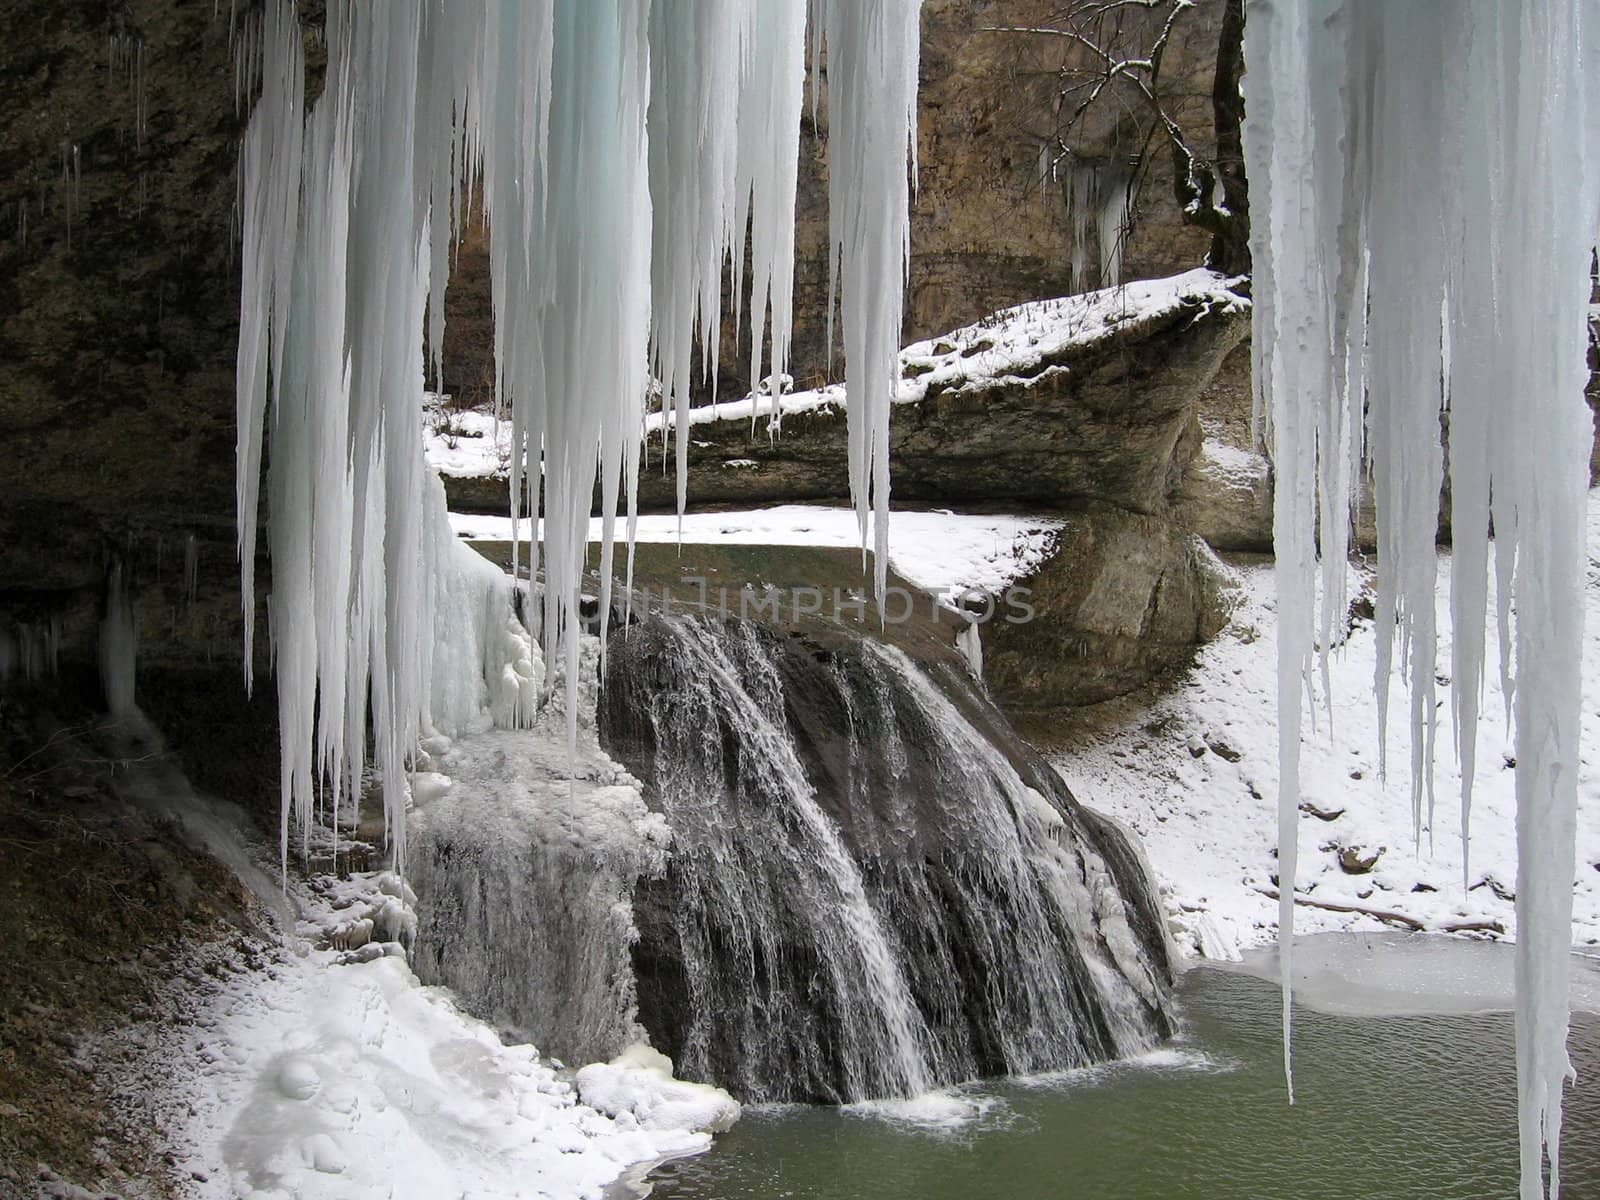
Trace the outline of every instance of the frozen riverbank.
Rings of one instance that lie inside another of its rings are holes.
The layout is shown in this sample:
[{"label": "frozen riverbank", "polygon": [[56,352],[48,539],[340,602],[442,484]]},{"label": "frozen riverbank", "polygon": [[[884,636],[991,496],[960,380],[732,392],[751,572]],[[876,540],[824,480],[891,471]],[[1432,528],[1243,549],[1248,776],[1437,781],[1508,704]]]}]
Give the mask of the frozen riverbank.
[{"label": "frozen riverbank", "polygon": [[[1199,653],[1192,671],[1163,689],[1148,689],[1077,715],[1061,729],[1063,745],[1051,759],[1082,801],[1129,824],[1144,842],[1180,943],[1191,953],[1226,960],[1276,937],[1276,618],[1272,566],[1242,566],[1242,601],[1229,628]],[[1436,931],[1481,925],[1487,936],[1515,937],[1516,850],[1514,765],[1498,671],[1486,671],[1477,759],[1470,853],[1464,854],[1459,832],[1460,775],[1451,743],[1448,678],[1440,676],[1434,813],[1424,812],[1420,840],[1413,832],[1410,729],[1399,670],[1392,684],[1386,779],[1379,766],[1380,717],[1372,694],[1378,647],[1372,620],[1356,614],[1348,642],[1331,656],[1327,697],[1316,679],[1315,727],[1307,730],[1304,749],[1297,926],[1301,932],[1410,928]],[[1600,943],[1600,699],[1589,695],[1583,713],[1584,754],[1579,768],[1578,875],[1574,892],[1574,945]],[[1586,679],[1600,677],[1600,493],[1591,493],[1589,511],[1590,574],[1584,657]],[[1442,664],[1449,663],[1448,555],[1441,555],[1437,604]],[[1498,662],[1498,641],[1492,624],[1487,633],[1487,662]]]}]

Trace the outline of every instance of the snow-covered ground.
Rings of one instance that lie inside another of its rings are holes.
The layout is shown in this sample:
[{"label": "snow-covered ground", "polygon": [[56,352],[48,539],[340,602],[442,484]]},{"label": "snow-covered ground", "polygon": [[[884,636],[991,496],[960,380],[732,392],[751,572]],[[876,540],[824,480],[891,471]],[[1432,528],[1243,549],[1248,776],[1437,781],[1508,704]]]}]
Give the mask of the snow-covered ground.
[{"label": "snow-covered ground", "polygon": [[[1194,670],[1164,694],[1140,694],[1109,703],[1053,762],[1081,799],[1129,824],[1143,839],[1181,945],[1190,952],[1225,958],[1275,938],[1276,806],[1275,593],[1270,565],[1244,568],[1243,601],[1228,629],[1200,653]],[[1466,880],[1459,831],[1460,781],[1450,724],[1448,555],[1439,556],[1440,689],[1435,816],[1418,843],[1413,834],[1408,703],[1398,671],[1391,687],[1387,781],[1381,778],[1377,753],[1379,718],[1373,690],[1377,646],[1371,621],[1362,621],[1331,663],[1331,719],[1318,681],[1316,726],[1305,738],[1298,893],[1305,901],[1399,914],[1433,931],[1470,923],[1496,923],[1507,937],[1515,937],[1514,891],[1517,887],[1513,758],[1498,674],[1498,645],[1491,622]],[[1574,893],[1574,944],[1600,945],[1600,690],[1585,696],[1578,829],[1578,878]],[[1589,503],[1590,572],[1585,648],[1585,679],[1600,680],[1600,491]],[[1299,931],[1395,929],[1376,918],[1302,904],[1296,913]],[[1366,873],[1347,872],[1375,856]]]},{"label": "snow-covered ground", "polygon": [[[998,593],[1014,581],[1035,571],[1048,555],[1064,522],[1051,517],[960,514],[943,511],[896,511],[890,519],[890,560],[892,569],[913,584],[933,592],[954,593],[971,587]],[[684,514],[681,540],[687,544],[790,546],[860,548],[861,540],[854,510],[832,506],[784,505],[756,510]],[[510,518],[451,513],[450,521],[458,536],[471,540],[508,540],[512,534]],[[639,517],[636,540],[641,543],[677,543],[679,518],[670,514],[649,514]],[[590,540],[600,540],[601,521],[591,520]],[[529,521],[522,522],[522,537],[527,538]],[[624,536],[620,521],[616,536]]]},{"label": "snow-covered ground", "polygon": [[[1159,320],[1187,302],[1233,307],[1248,305],[1248,300],[1230,290],[1227,276],[1202,268],[1169,277],[1132,281],[1117,287],[1068,297],[1032,302],[999,311],[974,324],[905,347],[900,353],[901,373],[895,403],[914,403],[923,400],[934,387],[948,393],[1006,378],[1018,379],[1023,386],[1063,367],[1037,369],[1043,359],[1116,335],[1141,322]],[[501,475],[509,469],[510,427],[485,411],[453,411],[445,398],[431,395],[426,400],[425,438],[428,461],[445,476],[474,477]],[[771,397],[763,394],[691,409],[691,425],[766,416],[770,411]],[[822,388],[784,393],[779,404],[783,415],[847,405],[845,389],[838,384]],[[675,424],[675,413],[653,413],[646,418],[645,431],[657,437]]]},{"label": "snow-covered ground", "polygon": [[453,410],[445,399],[430,393],[425,400],[424,431],[425,454],[429,464],[445,477],[485,477],[505,474],[509,471],[511,432],[510,422],[497,419],[492,412],[473,409]]},{"label": "snow-covered ground", "polygon": [[410,918],[407,889],[394,875],[379,873],[290,887],[303,912],[294,937],[210,949],[179,1014],[116,1034],[148,1057],[144,1103],[153,1106],[197,1200],[368,1200],[379,1195],[394,1200],[523,1200],[599,1198],[633,1166],[704,1149],[710,1138],[701,1128],[738,1111],[722,1092],[672,1081],[655,1058],[584,1068],[604,1083],[596,1098],[614,1117],[579,1101],[584,1078],[569,1079],[528,1045],[506,1044],[491,1028],[460,1010],[447,990],[420,984],[397,941]]}]

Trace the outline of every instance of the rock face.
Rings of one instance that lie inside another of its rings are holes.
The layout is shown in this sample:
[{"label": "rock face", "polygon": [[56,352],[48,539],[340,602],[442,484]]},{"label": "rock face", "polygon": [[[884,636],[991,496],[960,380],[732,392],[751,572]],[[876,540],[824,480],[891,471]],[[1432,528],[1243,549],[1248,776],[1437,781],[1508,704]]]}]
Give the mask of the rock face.
[{"label": "rock face", "polygon": [[1270,462],[1262,454],[1208,438],[1185,472],[1173,501],[1179,520],[1217,551],[1272,552],[1272,475]]},{"label": "rock face", "polygon": [[90,654],[108,562],[125,560],[146,654],[188,666],[237,661],[240,625],[233,534],[233,376],[239,281],[232,227],[238,118],[228,5],[139,2],[102,6],[16,0],[8,5],[0,68],[0,356],[7,364],[0,400],[9,463],[0,500],[0,622],[57,619],[67,653]]}]

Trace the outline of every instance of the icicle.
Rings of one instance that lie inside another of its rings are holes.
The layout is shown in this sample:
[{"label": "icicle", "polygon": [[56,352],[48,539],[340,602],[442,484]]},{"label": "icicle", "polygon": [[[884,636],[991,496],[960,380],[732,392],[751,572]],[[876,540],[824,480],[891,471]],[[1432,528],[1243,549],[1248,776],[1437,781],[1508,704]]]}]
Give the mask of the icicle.
[{"label": "icicle", "polygon": [[[795,206],[798,166],[798,141],[804,79],[806,0],[761,0],[753,5],[750,60],[740,95],[734,236],[742,239],[748,215],[751,251],[750,333],[751,337],[750,379],[752,396],[758,394],[762,380],[768,381],[770,422],[779,421],[783,377],[787,369],[791,342]],[[743,260],[743,245],[737,242],[731,247],[735,264],[734,297],[736,305],[742,296],[739,270]],[[763,373],[763,332],[767,310],[771,314],[770,372]]]},{"label": "icicle", "polygon": [[751,8],[747,0],[653,0],[650,9],[649,187],[653,219],[650,305],[652,362],[674,416],[678,508],[680,516],[686,504],[692,347],[700,340],[705,374],[716,372],[723,263],[732,246],[735,217],[741,56],[750,39]]},{"label": "icicle", "polygon": [[[100,675],[108,713],[116,719],[135,717],[139,714],[135,696],[137,645],[138,638],[136,616],[128,594],[127,578],[124,566],[120,562],[112,565],[107,575],[103,614],[99,627],[98,651]],[[53,660],[55,647],[51,645],[49,657]],[[29,670],[30,680],[35,673]]]},{"label": "icicle", "polygon": [[[1069,164],[1064,172],[1062,191],[1072,232],[1072,246],[1070,258],[1072,292],[1079,293],[1095,288],[1115,287],[1121,283],[1122,256],[1129,228],[1134,173],[1127,165],[1105,162],[1075,162]],[[1098,279],[1091,282],[1088,268],[1091,227],[1094,231],[1098,252]]]},{"label": "icicle", "polygon": [[1571,1072],[1565,1050],[1579,728],[1585,497],[1592,426],[1585,401],[1589,268],[1600,207],[1600,159],[1594,137],[1600,112],[1600,21],[1585,0],[1547,0],[1519,7],[1474,0],[1443,8],[1368,0],[1255,0],[1246,25],[1248,108],[1246,155],[1252,186],[1257,406],[1274,444],[1280,633],[1280,935],[1284,975],[1286,1071],[1301,682],[1309,664],[1318,577],[1313,530],[1320,519],[1323,654],[1333,638],[1359,453],[1371,467],[1379,530],[1378,624],[1384,654],[1375,683],[1380,708],[1386,704],[1390,641],[1397,642],[1410,700],[1414,823],[1432,825],[1435,662],[1435,538],[1443,473],[1441,404],[1450,422],[1454,738],[1463,764],[1462,837],[1468,836],[1483,653],[1491,520],[1505,689],[1515,709],[1519,843],[1517,1036],[1522,1200],[1540,1200],[1546,1155],[1552,1196],[1558,1193],[1562,1085]]},{"label": "icicle", "polygon": [[[254,575],[261,452],[270,377],[275,387],[279,372],[294,250],[299,199],[304,81],[304,62],[297,16],[291,4],[268,5],[261,23],[263,90],[241,145],[239,169],[242,231],[241,307],[236,383],[237,413],[236,512],[241,573],[241,604],[244,621],[244,669],[247,688],[253,678]],[[254,60],[249,37],[240,43],[245,62]],[[247,65],[240,76],[248,81],[253,71]]]},{"label": "icicle", "polygon": [[[463,0],[458,4],[332,5],[327,12],[325,89],[306,121],[300,34],[291,3],[280,0],[246,23],[235,45],[238,87],[262,87],[242,149],[239,204],[244,260],[238,391],[239,538],[244,614],[253,615],[255,520],[264,435],[272,437],[268,485],[274,577],[270,629],[279,690],[284,858],[294,826],[304,835],[320,788],[337,807],[360,794],[370,728],[396,864],[404,865],[406,774],[441,696],[462,696],[455,649],[435,648],[441,605],[455,603],[438,531],[428,518],[420,423],[424,367],[439,379],[446,276],[471,196],[480,194],[489,231],[497,407],[511,412],[513,505],[525,487],[543,521],[543,612],[527,614],[547,653],[563,652],[569,686],[577,680],[577,612],[595,490],[604,512],[600,603],[608,608],[616,514],[626,498],[631,537],[651,342],[674,405],[686,406],[694,338],[714,371],[724,263],[751,228],[754,326],[771,313],[773,378],[781,378],[790,340],[794,198],[805,13],[804,0],[608,0]],[[852,373],[865,379],[850,418],[864,455],[853,486],[879,506],[880,582],[887,496],[887,403],[895,381],[908,206],[903,154],[915,98],[917,5],[910,0],[841,7],[829,35],[840,81],[833,122],[842,183],[836,193]],[[478,654],[474,669],[494,673],[496,720],[531,718],[527,687]]]},{"label": "icicle", "polygon": [[[0,687],[18,675],[28,685],[57,674],[60,642],[60,617],[53,615],[45,620],[32,622],[7,622],[0,625]],[[104,689],[109,697],[114,689],[108,684]],[[131,681],[133,674],[131,665],[125,676]]]},{"label": "icicle", "polygon": [[867,542],[870,507],[873,538],[875,595],[882,597],[886,583],[889,485],[888,471],[890,409],[898,385],[903,289],[909,267],[909,190],[905,157],[908,151],[915,172],[920,0],[821,0],[829,89],[830,297],[835,274],[839,279],[849,407],[848,452],[851,491],[864,547]]}]

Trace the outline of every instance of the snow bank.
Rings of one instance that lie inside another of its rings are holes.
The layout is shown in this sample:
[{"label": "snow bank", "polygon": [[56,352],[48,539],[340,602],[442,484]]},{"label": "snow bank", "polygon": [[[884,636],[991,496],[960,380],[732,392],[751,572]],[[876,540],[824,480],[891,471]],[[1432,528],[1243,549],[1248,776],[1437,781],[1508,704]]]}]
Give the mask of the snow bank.
[{"label": "snow bank", "polygon": [[615,1118],[582,1102],[575,1087],[529,1045],[507,1044],[488,1026],[460,1011],[449,992],[420,985],[397,940],[407,940],[408,891],[395,876],[381,873],[321,882],[298,897],[306,913],[298,930],[316,949],[268,948],[252,970],[230,962],[198,974],[212,989],[177,1025],[137,1027],[122,1035],[152,1052],[168,1076],[150,1091],[197,1200],[370,1200],[374,1195],[406,1200],[469,1196],[477,1200],[598,1200],[630,1166],[705,1149],[715,1122],[663,1104],[680,1101],[670,1080],[653,1079],[663,1117],[649,1123],[619,1107]]},{"label": "snow bank", "polygon": [[631,1045],[608,1064],[592,1064],[579,1070],[574,1079],[583,1102],[624,1124],[629,1116],[642,1129],[720,1132],[730,1128],[738,1119],[742,1108],[726,1091],[709,1085],[674,1080],[671,1060],[646,1044]]},{"label": "snow bank", "polygon": [[[1276,607],[1271,566],[1242,568],[1242,602],[1229,629],[1200,652],[1190,676],[1167,694],[1134,696],[1100,707],[1077,746],[1052,758],[1077,795],[1126,823],[1142,838],[1159,880],[1176,939],[1189,954],[1225,960],[1275,939],[1276,688]],[[1371,694],[1379,643],[1371,621],[1364,618],[1330,662],[1331,714],[1320,687],[1303,750],[1297,928],[1303,932],[1405,928],[1396,922],[1309,905],[1338,905],[1391,914],[1435,931],[1483,923],[1489,936],[1515,937],[1516,843],[1514,761],[1499,673],[1486,672],[1476,761],[1470,873],[1463,887],[1463,856],[1458,830],[1459,767],[1450,753],[1440,753],[1436,774],[1437,813],[1417,846],[1412,832],[1410,723],[1402,712],[1390,720],[1387,782],[1378,774],[1378,713]],[[1584,707],[1573,940],[1578,945],[1600,943],[1600,708]],[[1590,571],[1584,655],[1585,676],[1600,677],[1600,491],[1589,498]],[[1451,634],[1447,555],[1440,555],[1437,609],[1442,661],[1447,661]],[[1497,636],[1490,623],[1485,661],[1497,661]],[[1452,681],[1442,674],[1437,683],[1445,713]],[[1352,570],[1351,595],[1359,594],[1368,581]]]},{"label": "snow bank", "polygon": [[450,397],[427,392],[424,397],[424,445],[428,463],[441,475],[448,477],[474,477],[506,475],[510,469],[512,433],[510,420],[498,420],[492,412],[472,409],[456,409]]}]

